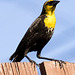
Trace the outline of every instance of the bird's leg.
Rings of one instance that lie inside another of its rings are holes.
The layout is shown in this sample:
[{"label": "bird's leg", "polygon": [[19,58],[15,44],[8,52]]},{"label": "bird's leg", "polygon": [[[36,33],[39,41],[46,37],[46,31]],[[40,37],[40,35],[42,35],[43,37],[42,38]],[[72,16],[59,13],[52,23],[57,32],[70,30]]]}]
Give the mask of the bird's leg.
[{"label": "bird's leg", "polygon": [[54,61],[56,62],[54,63],[58,62],[61,69],[62,68],[65,67],[62,65],[67,63],[63,62],[65,61],[53,59],[44,57],[41,57],[40,54],[37,53],[37,57],[40,59],[44,59]]},{"label": "bird's leg", "polygon": [[27,48],[24,54],[25,57],[33,64],[33,63],[37,65],[38,66],[40,65],[38,64],[33,60],[30,59],[27,55],[28,51],[29,53],[29,48],[28,50]]},{"label": "bird's leg", "polygon": [[40,65],[38,64],[33,60],[31,60],[27,55],[25,56],[33,65],[33,63],[38,66]]}]

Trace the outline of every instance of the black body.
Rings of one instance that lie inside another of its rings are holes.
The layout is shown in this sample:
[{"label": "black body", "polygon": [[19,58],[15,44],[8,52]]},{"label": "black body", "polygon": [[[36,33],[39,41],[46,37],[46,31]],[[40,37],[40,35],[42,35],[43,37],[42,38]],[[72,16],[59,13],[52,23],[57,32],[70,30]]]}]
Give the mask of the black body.
[{"label": "black body", "polygon": [[37,66],[37,63],[29,58],[27,55],[27,53],[34,51],[37,51],[37,57],[41,59],[43,59],[57,61],[61,64],[58,60],[53,59],[44,57],[41,57],[40,54],[42,49],[47,43],[50,39],[51,38],[54,31],[54,29],[52,28],[48,28],[45,26],[44,19],[48,17],[46,14],[48,13],[46,11],[47,7],[45,6],[51,6],[52,7],[52,11],[50,7],[50,10],[53,12],[54,9],[59,2],[60,1],[46,1],[44,4],[43,9],[41,14],[32,24],[29,28],[21,41],[13,55],[11,56],[9,60],[13,60],[13,62],[17,62],[21,61],[25,56],[30,62],[34,62]]},{"label": "black body", "polygon": [[51,29],[49,29],[46,27],[45,27],[44,23],[44,19],[46,16],[47,15],[42,15],[40,16],[35,20],[27,31],[20,43],[17,48],[15,52],[10,58],[11,61],[14,57],[14,61],[13,59],[14,62],[18,62],[22,60],[27,53],[33,51],[37,51],[37,55],[40,54],[40,53],[42,49],[47,43],[50,39],[53,33],[54,28],[51,32]]}]

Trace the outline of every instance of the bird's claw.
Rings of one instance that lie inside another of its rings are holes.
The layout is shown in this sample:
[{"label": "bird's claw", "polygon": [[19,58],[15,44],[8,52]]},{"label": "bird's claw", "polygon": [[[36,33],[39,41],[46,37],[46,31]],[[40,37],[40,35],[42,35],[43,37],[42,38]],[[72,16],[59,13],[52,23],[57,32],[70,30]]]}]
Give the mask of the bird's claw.
[{"label": "bird's claw", "polygon": [[31,65],[33,65],[33,63],[39,67],[39,63],[38,65],[35,61],[31,60],[30,63],[31,61]]},{"label": "bird's claw", "polygon": [[63,61],[61,60],[55,60],[55,63],[58,62],[61,70],[61,68],[64,68],[63,64],[67,64]]}]

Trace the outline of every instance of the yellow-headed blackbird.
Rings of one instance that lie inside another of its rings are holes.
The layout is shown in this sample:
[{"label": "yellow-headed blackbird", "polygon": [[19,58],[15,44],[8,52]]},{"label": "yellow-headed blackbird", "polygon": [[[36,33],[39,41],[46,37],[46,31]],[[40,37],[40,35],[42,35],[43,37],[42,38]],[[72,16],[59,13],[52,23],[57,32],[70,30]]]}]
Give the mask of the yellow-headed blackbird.
[{"label": "yellow-headed blackbird", "polygon": [[34,62],[34,63],[36,62],[32,60],[27,56],[27,52],[28,53],[32,51],[37,51],[37,57],[41,59],[44,59],[56,61],[61,62],[57,60],[44,57],[41,57],[40,55],[41,51],[43,48],[51,38],[53,34],[55,26],[56,21],[55,14],[54,14],[56,6],[60,1],[46,1],[43,6],[43,8],[41,14],[32,24],[27,31],[20,43],[17,48],[15,52],[10,58],[10,60],[13,60],[13,62],[17,62],[21,61],[25,56],[30,62]]}]

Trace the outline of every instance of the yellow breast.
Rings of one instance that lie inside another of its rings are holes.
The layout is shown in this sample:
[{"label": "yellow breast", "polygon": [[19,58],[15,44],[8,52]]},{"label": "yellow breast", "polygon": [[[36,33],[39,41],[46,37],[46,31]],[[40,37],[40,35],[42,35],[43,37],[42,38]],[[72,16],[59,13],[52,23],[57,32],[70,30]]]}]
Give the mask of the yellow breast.
[{"label": "yellow breast", "polygon": [[53,15],[45,15],[47,16],[44,20],[45,26],[49,28],[52,27],[50,28],[55,28],[56,20],[54,13]]}]

